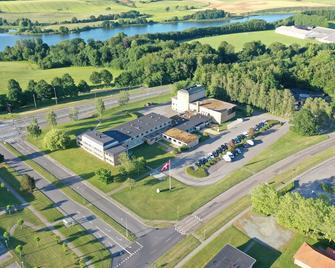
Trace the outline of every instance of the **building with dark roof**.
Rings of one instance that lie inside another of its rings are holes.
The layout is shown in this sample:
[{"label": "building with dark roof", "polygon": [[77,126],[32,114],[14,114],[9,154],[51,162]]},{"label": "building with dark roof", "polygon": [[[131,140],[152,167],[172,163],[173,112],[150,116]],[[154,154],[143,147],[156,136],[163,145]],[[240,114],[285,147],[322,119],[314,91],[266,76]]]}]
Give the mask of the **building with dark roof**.
[{"label": "building with dark roof", "polygon": [[208,125],[209,125],[212,119],[211,117],[200,114],[195,114],[197,115],[193,115],[181,123],[176,125],[175,128],[177,128],[183,131],[191,133],[197,131],[198,131]]},{"label": "building with dark roof", "polygon": [[253,266],[256,262],[256,260],[248,255],[242,251],[234,247],[229,244],[226,244],[221,250],[205,267],[206,268],[252,268]]},{"label": "building with dark roof", "polygon": [[154,113],[148,114],[104,132],[93,130],[88,131],[78,136],[77,141],[78,145],[90,153],[103,160],[113,165],[116,165],[118,157],[121,153],[125,152],[146,142],[152,144],[161,138],[163,132],[170,128],[172,123],[172,120],[164,116]]}]

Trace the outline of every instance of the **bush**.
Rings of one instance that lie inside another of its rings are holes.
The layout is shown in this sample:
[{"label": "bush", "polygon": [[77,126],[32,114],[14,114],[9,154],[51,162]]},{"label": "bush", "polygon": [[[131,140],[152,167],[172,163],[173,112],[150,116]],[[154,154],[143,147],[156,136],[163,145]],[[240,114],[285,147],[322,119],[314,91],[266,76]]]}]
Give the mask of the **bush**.
[{"label": "bush", "polygon": [[51,129],[45,136],[43,142],[45,148],[51,151],[53,151],[61,149],[65,149],[69,146],[70,142],[70,138],[64,131],[57,129]]},{"label": "bush", "polygon": [[186,168],[186,173],[191,176],[198,178],[208,177],[208,173],[206,169],[202,167],[196,168],[192,166],[190,166]]}]

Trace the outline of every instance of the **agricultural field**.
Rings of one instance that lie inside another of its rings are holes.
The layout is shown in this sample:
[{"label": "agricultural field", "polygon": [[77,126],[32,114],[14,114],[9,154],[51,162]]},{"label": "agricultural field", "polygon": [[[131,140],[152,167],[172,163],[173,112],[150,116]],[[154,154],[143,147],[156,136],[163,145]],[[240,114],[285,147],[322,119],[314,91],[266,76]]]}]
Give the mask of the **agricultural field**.
[{"label": "agricultural field", "polygon": [[230,12],[239,14],[243,13],[260,11],[264,10],[283,9],[288,8],[311,7],[335,6],[334,0],[299,0],[301,1],[293,0],[250,0],[246,1],[242,0],[198,0],[198,2],[205,3],[209,3],[208,8],[213,8],[222,9]]},{"label": "agricultural field", "polygon": [[43,79],[49,82],[57,76],[59,77],[68,72],[74,79],[77,82],[82,79],[86,81],[90,84],[89,78],[90,74],[94,71],[98,71],[103,69],[107,69],[112,72],[114,78],[118,76],[121,71],[116,69],[108,68],[86,67],[70,67],[42,70],[35,64],[24,61],[20,62],[12,62],[0,61],[0,94],[5,94],[7,91],[7,84],[9,79],[14,79],[18,81],[24,90],[27,86],[30,79],[36,80],[34,81]]},{"label": "agricultural field", "polygon": [[218,48],[221,42],[225,41],[229,43],[234,46],[236,51],[240,51],[245,43],[255,41],[260,41],[264,44],[268,46],[275,42],[279,42],[288,45],[294,44],[303,45],[313,42],[318,42],[313,40],[304,40],[282,35],[278,34],[273,30],[267,31],[253,32],[243,33],[229,34],[195,39],[189,42],[198,41],[203,44],[209,44],[214,48]]},{"label": "agricultural field", "polygon": [[[87,18],[92,15],[109,14],[134,10],[151,15],[153,19],[159,21],[177,16],[182,16],[193,13],[194,10],[203,8],[208,6],[208,2],[204,2],[193,0],[183,0],[179,1],[175,0],[168,0],[152,2],[148,1],[132,0],[120,1],[124,3],[117,3],[116,1],[102,0],[97,1],[81,0],[18,0],[16,1],[1,1],[0,3],[1,17],[11,20],[14,20],[20,17],[25,17],[43,22],[49,22],[69,20],[73,17],[82,18]],[[166,7],[170,7],[170,11],[166,12]],[[190,8],[186,11],[186,6]],[[195,9],[190,9],[192,7]]]}]

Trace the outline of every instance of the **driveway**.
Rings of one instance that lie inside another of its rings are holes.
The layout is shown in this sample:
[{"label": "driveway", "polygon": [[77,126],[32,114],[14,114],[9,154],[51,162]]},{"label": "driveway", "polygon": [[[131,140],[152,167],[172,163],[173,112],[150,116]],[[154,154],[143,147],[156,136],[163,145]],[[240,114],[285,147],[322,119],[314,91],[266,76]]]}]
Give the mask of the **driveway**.
[{"label": "driveway", "polygon": [[257,137],[256,146],[248,148],[238,160],[228,163],[222,160],[214,166],[209,169],[210,173],[208,177],[200,179],[190,176],[185,172],[185,168],[195,163],[199,159],[207,155],[216,149],[222,144],[227,143],[238,135],[254,126],[258,123],[263,120],[275,119],[283,121],[284,120],[269,114],[261,114],[252,117],[248,120],[225,132],[200,144],[196,149],[180,154],[174,159],[172,163],[171,176],[185,184],[193,186],[204,186],[213,184],[220,180],[224,177],[240,168],[254,157],[258,155],[260,151],[264,149],[288,132],[289,128],[288,123],[287,123],[280,127],[274,127],[267,132]]}]

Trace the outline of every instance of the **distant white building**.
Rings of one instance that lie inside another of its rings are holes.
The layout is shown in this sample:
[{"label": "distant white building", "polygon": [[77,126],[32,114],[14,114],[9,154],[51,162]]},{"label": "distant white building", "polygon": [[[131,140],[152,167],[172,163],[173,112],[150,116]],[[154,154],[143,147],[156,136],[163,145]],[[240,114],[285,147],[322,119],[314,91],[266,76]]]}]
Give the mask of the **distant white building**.
[{"label": "distant white building", "polygon": [[172,97],[171,108],[179,113],[191,112],[211,117],[214,121],[220,124],[231,119],[235,116],[235,109],[236,105],[230,103],[215,99],[211,98],[206,98],[205,88],[199,84],[194,86],[177,91],[177,96]]},{"label": "distant white building", "polygon": [[296,38],[301,39],[307,39],[310,31],[311,30],[298,28],[294,26],[281,26],[277,28],[276,28],[275,32],[279,34],[280,34]]},{"label": "distant white building", "polygon": [[323,27],[307,28],[301,28],[294,26],[281,26],[275,29],[276,33],[300,39],[313,39],[323,43],[335,43],[335,30],[333,29]]}]

